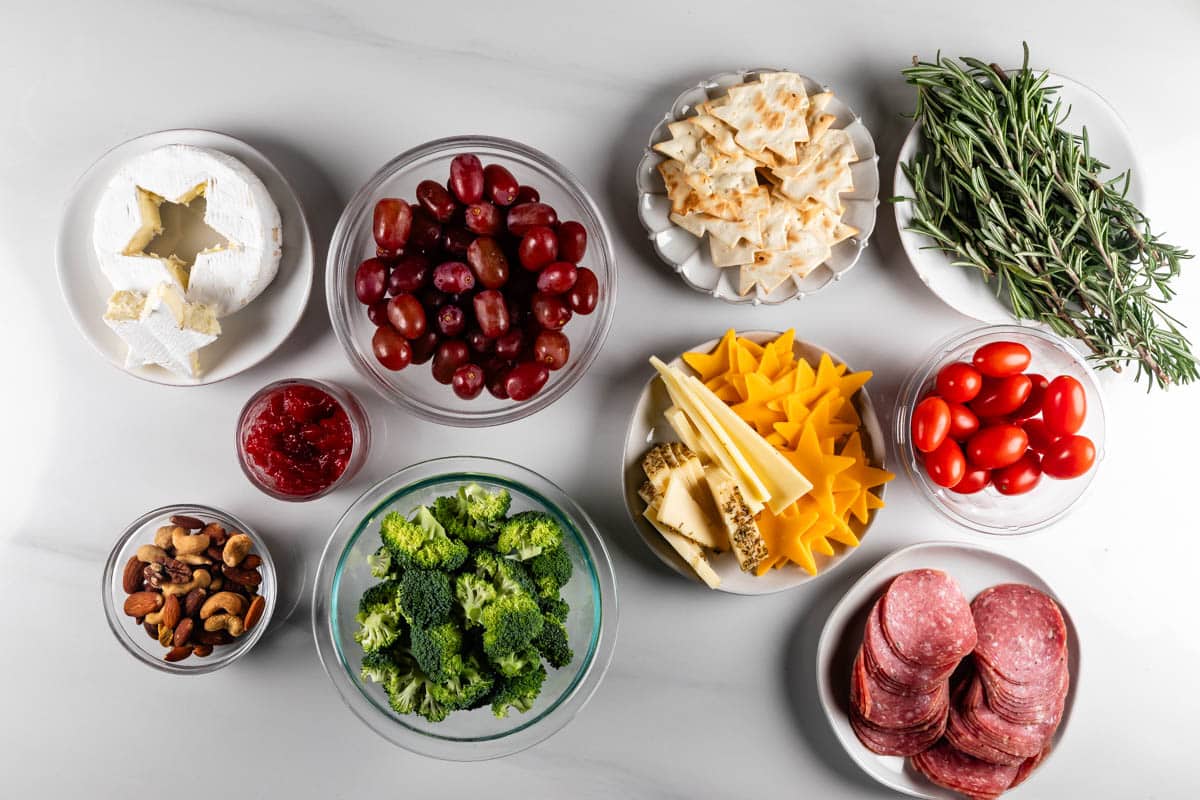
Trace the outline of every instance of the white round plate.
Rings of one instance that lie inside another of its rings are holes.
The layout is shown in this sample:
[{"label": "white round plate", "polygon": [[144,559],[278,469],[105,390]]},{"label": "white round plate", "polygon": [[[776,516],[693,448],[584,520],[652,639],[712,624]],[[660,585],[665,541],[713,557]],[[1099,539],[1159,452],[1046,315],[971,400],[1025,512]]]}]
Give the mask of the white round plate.
[{"label": "white round plate", "polygon": [[[1015,318],[1006,299],[997,297],[994,284],[986,284],[975,269],[953,265],[950,257],[936,249],[930,249],[931,242],[926,236],[907,230],[913,217],[911,203],[898,201],[894,206],[901,244],[918,277],[945,303],[966,316],[991,324],[1011,323]],[[1065,76],[1050,73],[1047,85],[1059,87],[1057,95],[1072,111],[1064,124],[1065,129],[1078,135],[1086,125],[1092,153],[1109,165],[1106,177],[1133,170],[1128,196],[1135,204],[1142,205],[1142,172],[1137,162],[1128,128],[1112,106],[1095,91]],[[911,197],[914,189],[901,168],[918,151],[921,141],[919,126],[914,124],[900,149],[894,174],[893,193],[895,197]]]},{"label": "white round plate", "polygon": [[[887,556],[861,577],[846,593],[831,612],[824,626],[817,649],[818,692],[823,708],[836,736],[852,760],[865,772],[880,783],[896,791],[928,800],[961,800],[961,795],[935,785],[911,768],[903,757],[876,755],[860,743],[849,722],[849,684],[854,659],[862,640],[866,620],[872,606],[894,576],[911,569],[932,568],[943,570],[957,580],[967,598],[971,599],[987,587],[1010,582],[1027,584],[1054,598],[1062,610],[1068,634],[1070,684],[1060,725],[1054,739],[1056,744],[1065,733],[1078,688],[1080,673],[1080,642],[1066,606],[1041,577],[1021,563],[977,545],[947,542],[930,542],[912,545]],[[1053,751],[1030,777],[1029,784],[1036,785],[1037,775],[1053,757]],[[1021,796],[1022,788],[1013,796]]]},{"label": "white round plate", "polygon": [[[193,386],[213,383],[233,376],[261,362],[285,341],[301,318],[308,301],[314,270],[314,247],[309,227],[298,198],[281,173],[263,154],[245,142],[225,134],[197,129],[181,129],[148,133],[112,148],[90,167],[78,181],[64,209],[56,244],[56,262],[60,287],[74,321],[87,340],[108,362],[137,378],[164,385]],[[282,255],[276,277],[263,293],[241,310],[220,320],[222,333],[216,341],[198,351],[202,371],[197,379],[184,378],[156,365],[125,368],[127,346],[102,320],[113,289],[101,271],[93,247],[93,218],[96,206],[114,173],[131,158],[172,143],[215,149],[242,160],[264,183],[280,212],[283,236]]]},{"label": "white round plate", "polygon": [[[625,503],[631,522],[647,546],[664,563],[681,575],[703,585],[698,576],[642,515],[645,504],[638,495],[638,489],[646,479],[641,462],[647,450],[659,443],[679,440],[662,414],[672,405],[666,390],[656,373],[647,383],[638,398],[625,436],[622,479]],[[710,557],[710,564],[721,580],[719,591],[743,595],[764,595],[791,589],[822,577],[848,559],[857,549],[834,543],[836,554],[832,557],[817,555],[818,573],[812,576],[797,565],[788,565],[759,576],[741,571],[735,556],[730,551]],[[865,387],[854,396],[854,403],[862,421],[863,447],[873,466],[884,468],[887,441]],[[795,353],[815,366],[823,353],[829,352],[815,345],[796,340],[793,347]],[[768,331],[739,332],[738,336],[763,344],[778,337],[780,332]],[[875,521],[879,511],[872,511],[866,526],[853,521],[851,526],[860,540]],[[714,339],[691,348],[686,352],[710,352],[720,340]],[[679,357],[669,363],[695,374]],[[882,499],[886,484],[873,490]],[[836,364],[844,363],[834,353],[828,353]]]},{"label": "white round plate", "polygon": [[[652,131],[649,142],[637,169],[638,215],[661,259],[676,271],[691,288],[731,303],[776,304],[810,295],[842,277],[858,260],[875,226],[879,185],[878,160],[872,136],[859,117],[835,94],[824,112],[835,115],[834,128],[846,129],[860,159],[850,165],[855,189],[839,196],[846,209],[843,222],[859,230],[858,234],[834,246],[830,258],[803,279],[790,278],[769,294],[756,285],[754,293],[743,296],[738,291],[738,271],[737,267],[719,268],[713,264],[706,243],[669,221],[670,205],[658,166],[666,158],[652,149],[652,145],[671,139],[667,124],[696,114],[696,106],[712,98],[724,95],[729,87],[755,79],[759,74],[786,70],[759,68],[721,73],[686,90],[675,99],[670,110]],[[811,78],[800,76],[810,94],[829,90]]]}]

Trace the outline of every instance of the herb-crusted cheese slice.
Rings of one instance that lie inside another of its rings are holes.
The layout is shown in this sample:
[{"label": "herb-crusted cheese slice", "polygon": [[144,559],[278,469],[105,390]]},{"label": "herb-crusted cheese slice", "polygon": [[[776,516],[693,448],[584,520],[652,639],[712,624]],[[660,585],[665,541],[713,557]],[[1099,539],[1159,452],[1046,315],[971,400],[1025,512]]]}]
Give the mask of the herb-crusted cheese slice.
[{"label": "herb-crusted cheese slice", "polygon": [[743,571],[752,573],[768,555],[766,544],[736,483],[727,472],[717,467],[707,467],[704,473],[729,537],[731,548]]},{"label": "herb-crusted cheese slice", "polygon": [[648,506],[642,514],[693,570],[702,581],[712,589],[720,588],[721,580],[708,561],[702,548],[696,543],[659,521],[653,508]]}]

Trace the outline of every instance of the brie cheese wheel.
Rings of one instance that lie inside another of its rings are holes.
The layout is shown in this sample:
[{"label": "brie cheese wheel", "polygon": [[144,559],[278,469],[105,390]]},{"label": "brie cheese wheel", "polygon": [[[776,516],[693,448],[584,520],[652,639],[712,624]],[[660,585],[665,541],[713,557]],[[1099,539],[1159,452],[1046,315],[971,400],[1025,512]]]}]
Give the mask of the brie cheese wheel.
[{"label": "brie cheese wheel", "polygon": [[[220,318],[241,309],[265,289],[277,273],[281,252],[282,236],[280,214],[262,181],[242,162],[220,151],[186,145],[167,145],[129,160],[110,181],[96,209],[92,241],[101,269],[115,290],[146,294],[164,282],[182,289],[188,301],[208,305]],[[172,205],[194,208],[190,204],[203,199],[203,220],[192,225],[207,226],[207,231],[171,230],[172,225],[184,225],[186,215],[163,213]],[[186,251],[180,258],[181,243],[205,234],[217,241],[200,249],[189,264]]]},{"label": "brie cheese wheel", "polygon": [[175,282],[163,281],[146,293],[120,289],[110,297],[104,321],[129,347],[126,368],[156,364],[184,377],[194,378],[201,374],[197,350],[215,340],[222,330],[213,310],[204,304],[186,302],[183,292]]}]

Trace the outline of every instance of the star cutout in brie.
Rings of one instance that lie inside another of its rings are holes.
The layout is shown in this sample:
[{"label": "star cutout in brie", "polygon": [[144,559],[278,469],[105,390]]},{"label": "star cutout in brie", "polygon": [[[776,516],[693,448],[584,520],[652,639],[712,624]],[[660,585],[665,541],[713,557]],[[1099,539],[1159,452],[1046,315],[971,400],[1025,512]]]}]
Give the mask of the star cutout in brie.
[{"label": "star cutout in brie", "polygon": [[205,222],[207,183],[201,183],[174,200],[169,200],[141,187],[137,187],[141,226],[124,249],[124,255],[152,258],[162,261],[186,292],[190,270],[198,255],[236,247],[235,243]]}]

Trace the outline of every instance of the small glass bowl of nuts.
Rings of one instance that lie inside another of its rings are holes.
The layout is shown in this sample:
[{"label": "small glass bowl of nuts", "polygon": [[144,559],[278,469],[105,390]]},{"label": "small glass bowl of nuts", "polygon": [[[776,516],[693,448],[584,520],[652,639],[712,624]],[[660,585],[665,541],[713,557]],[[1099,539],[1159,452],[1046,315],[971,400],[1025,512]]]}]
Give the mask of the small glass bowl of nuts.
[{"label": "small glass bowl of nuts", "polygon": [[276,574],[273,560],[262,539],[236,517],[207,505],[181,504],[151,510],[132,523],[121,535],[106,562],[103,585],[103,603],[110,628],[123,647],[145,664],[170,673],[199,674],[215,671],[233,662],[254,646],[268,627],[276,602]]}]

